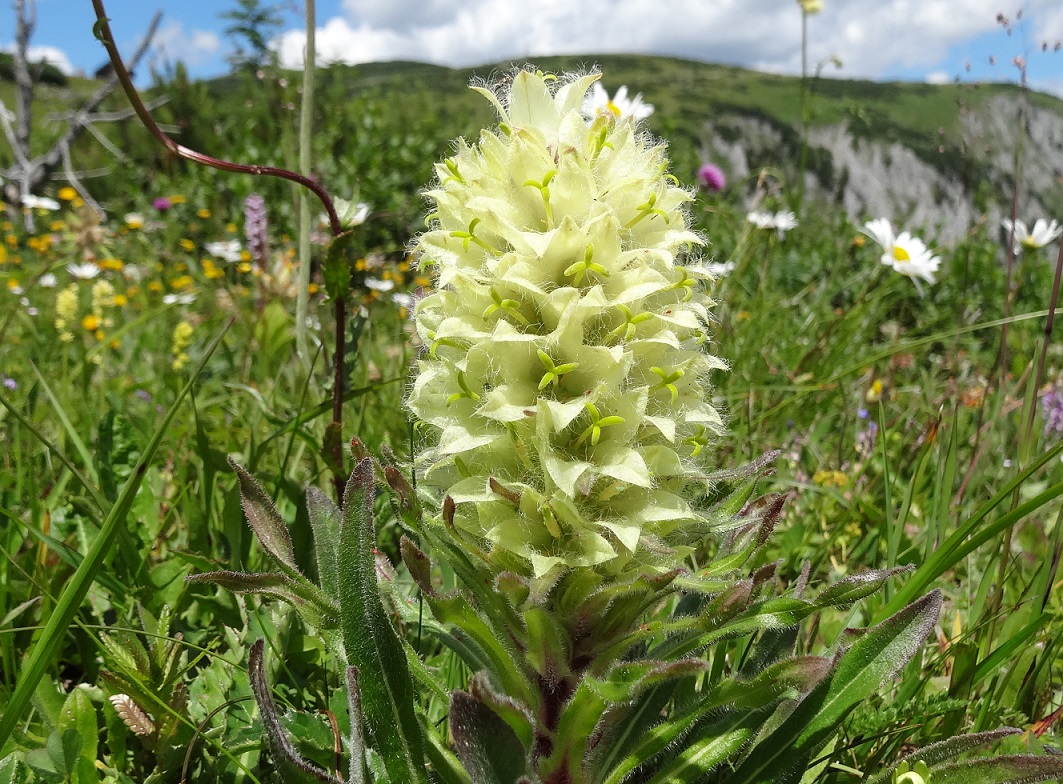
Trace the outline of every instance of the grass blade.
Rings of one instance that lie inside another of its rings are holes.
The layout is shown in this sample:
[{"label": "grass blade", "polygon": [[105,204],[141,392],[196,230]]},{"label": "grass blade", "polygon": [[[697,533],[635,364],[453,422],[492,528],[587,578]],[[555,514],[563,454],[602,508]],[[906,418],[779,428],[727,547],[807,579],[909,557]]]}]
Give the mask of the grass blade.
[{"label": "grass blade", "polygon": [[4,746],[16,724],[27,708],[39,681],[58,653],[62,641],[94,579],[129,512],[148,466],[162,442],[169,425],[209,359],[228,330],[228,324],[209,346],[195,371],[179,394],[145,448],[134,470],[126,482],[117,500],[103,522],[99,533],[79,567],[65,587],[41,634],[32,649],[18,679],[13,693],[0,721],[0,749]]}]

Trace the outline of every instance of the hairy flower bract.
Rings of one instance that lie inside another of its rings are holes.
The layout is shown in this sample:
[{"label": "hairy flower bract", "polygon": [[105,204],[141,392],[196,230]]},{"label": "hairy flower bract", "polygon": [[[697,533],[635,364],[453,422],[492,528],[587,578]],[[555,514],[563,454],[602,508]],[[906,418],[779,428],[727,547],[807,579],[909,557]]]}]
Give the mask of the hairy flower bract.
[{"label": "hairy flower bract", "polygon": [[496,106],[501,122],[472,145],[460,140],[455,155],[436,166],[437,180],[427,194],[436,209],[416,246],[421,269],[432,273],[437,289],[418,303],[415,326],[426,347],[407,403],[429,440],[420,460],[426,483],[447,493],[456,503],[455,525],[502,559],[514,554],[539,577],[558,567],[591,566],[620,571],[627,563],[673,565],[689,541],[703,536],[709,521],[685,499],[684,486],[701,475],[706,446],[723,425],[708,396],[707,375],[724,364],[706,351],[711,302],[704,289],[711,273],[683,253],[703,242],[689,227],[685,208],[693,196],[668,175],[664,147],[641,132],[636,119],[603,114],[588,124],[580,110],[598,74],[560,79],[528,70],[517,73],[504,93],[475,87]]}]

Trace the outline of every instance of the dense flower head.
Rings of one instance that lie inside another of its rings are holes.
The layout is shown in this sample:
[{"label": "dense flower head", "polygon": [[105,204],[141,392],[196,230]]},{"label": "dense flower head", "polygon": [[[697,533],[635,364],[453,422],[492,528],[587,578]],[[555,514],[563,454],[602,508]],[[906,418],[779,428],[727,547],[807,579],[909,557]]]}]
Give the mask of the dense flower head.
[{"label": "dense flower head", "polygon": [[699,167],[697,174],[697,178],[700,184],[705,188],[712,191],[717,192],[721,191],[726,185],[726,176],[720,167],[711,163],[705,163]]},{"label": "dense flower head", "polygon": [[724,364],[706,352],[710,302],[704,288],[712,275],[700,264],[681,255],[703,241],[688,226],[686,206],[693,196],[666,174],[665,148],[640,132],[636,119],[601,115],[588,124],[580,110],[597,74],[561,79],[526,70],[516,74],[503,95],[477,87],[498,109],[499,128],[482,132],[477,145],[460,141],[455,156],[436,166],[437,180],[428,194],[436,209],[416,246],[421,268],[434,274],[436,289],[417,304],[416,327],[426,347],[408,403],[430,440],[421,460],[427,484],[445,491],[457,504],[456,524],[500,555],[515,553],[538,576],[571,565],[620,570],[634,558],[645,564],[683,552],[684,536],[704,535],[707,521],[683,496],[683,487],[699,474],[705,446],[722,427],[720,416],[707,397],[706,375]]}]

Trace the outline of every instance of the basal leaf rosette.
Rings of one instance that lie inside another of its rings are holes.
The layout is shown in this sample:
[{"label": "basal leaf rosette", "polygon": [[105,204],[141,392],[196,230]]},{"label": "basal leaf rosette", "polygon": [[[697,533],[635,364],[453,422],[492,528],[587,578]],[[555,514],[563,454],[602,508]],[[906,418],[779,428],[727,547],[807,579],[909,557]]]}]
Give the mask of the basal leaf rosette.
[{"label": "basal leaf rosette", "polygon": [[459,140],[455,155],[436,166],[437,181],[427,195],[435,206],[427,231],[415,243],[421,268],[433,274],[437,290],[419,303],[415,323],[426,348],[407,402],[430,440],[420,460],[425,483],[450,495],[456,503],[455,524],[499,555],[513,553],[526,560],[537,577],[559,567],[592,566],[615,573],[630,563],[671,567],[695,532],[703,535],[708,520],[682,495],[723,423],[708,397],[707,374],[724,364],[706,350],[711,301],[704,290],[710,273],[684,255],[703,242],[688,226],[686,207],[692,196],[668,174],[664,146],[642,133],[635,121],[603,115],[589,122],[579,109],[597,74],[561,79],[528,70],[518,72],[503,92],[474,87],[495,105],[501,122],[472,145]]}]

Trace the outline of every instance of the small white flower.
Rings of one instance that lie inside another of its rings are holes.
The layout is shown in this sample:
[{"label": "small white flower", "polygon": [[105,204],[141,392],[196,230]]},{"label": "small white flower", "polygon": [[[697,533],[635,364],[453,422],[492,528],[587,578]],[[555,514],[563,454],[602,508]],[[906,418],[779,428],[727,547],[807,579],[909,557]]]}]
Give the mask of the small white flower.
[{"label": "small white flower", "polygon": [[391,301],[397,305],[408,309],[413,307],[417,300],[413,295],[400,292],[397,292],[391,295]]},{"label": "small white flower", "polygon": [[[1014,224],[1014,244],[1015,252],[1019,253],[1025,250],[1034,250],[1042,248],[1061,236],[1063,229],[1057,221],[1053,219],[1049,222],[1042,218],[1036,221],[1031,232],[1023,220],[1016,220]],[[1012,222],[1009,218],[1005,218],[1000,222],[1010,237],[1012,233]]]},{"label": "small white flower", "polygon": [[729,261],[722,263],[717,262],[705,264],[704,269],[715,278],[722,277],[732,272],[735,268],[735,262]]},{"label": "small white flower", "polygon": [[747,221],[752,225],[758,228],[764,229],[773,228],[774,218],[774,214],[768,211],[754,210],[747,215]]},{"label": "small white flower", "polygon": [[229,263],[234,263],[242,260],[242,249],[239,240],[228,240],[206,243],[204,246],[207,252],[213,256]]},{"label": "small white flower", "polygon": [[779,233],[780,238],[788,231],[799,225],[794,213],[789,211],[778,211],[774,217],[774,227]]},{"label": "small white flower", "polygon": [[189,305],[195,301],[195,295],[190,293],[182,294],[166,294],[162,299],[163,304],[170,305],[174,304]]},{"label": "small white flower", "polygon": [[21,196],[21,202],[23,206],[29,209],[40,209],[50,211],[59,210],[61,205],[58,201],[45,197],[40,197],[30,194]]},{"label": "small white flower", "polygon": [[145,272],[144,268],[135,264],[126,264],[122,271],[123,277],[132,282],[138,282],[143,279]]},{"label": "small white flower", "polygon": [[890,222],[883,217],[866,223],[862,231],[877,242],[884,251],[881,257],[881,263],[890,266],[896,271],[912,280],[920,294],[924,293],[917,279],[921,278],[930,283],[935,283],[934,274],[940,266],[940,258],[931,254],[922,240],[913,236],[906,231],[895,237]]},{"label": "small white flower", "polygon": [[81,280],[89,280],[98,276],[101,270],[95,263],[88,262],[77,264],[68,264],[66,268],[68,272],[73,278]]},{"label": "small white flower", "polygon": [[642,120],[654,113],[654,105],[643,102],[641,92],[632,99],[627,98],[627,85],[620,86],[611,100],[605,88],[598,82],[594,82],[582,105],[582,114],[589,120],[593,120],[603,114],[618,119],[632,118],[636,120]]},{"label": "small white flower", "polygon": [[36,307],[32,306],[28,298],[24,297],[20,297],[20,304],[22,304],[26,311],[29,316],[38,316],[38,310]]},{"label": "small white flower", "polygon": [[131,212],[126,214],[123,219],[125,224],[132,229],[140,229],[144,227],[145,221],[143,215],[135,212]]},{"label": "small white flower", "polygon": [[9,290],[13,295],[17,296],[21,295],[25,292],[22,287],[18,285],[12,285],[14,286],[9,286]]},{"label": "small white flower", "polygon": [[46,273],[38,279],[37,284],[39,287],[46,288],[54,288],[57,284],[57,277],[52,273]]},{"label": "small white flower", "polygon": [[363,202],[357,202],[336,198],[334,201],[334,207],[339,218],[342,227],[346,229],[355,227],[364,223],[368,216],[370,211],[370,206]]},{"label": "small white flower", "polygon": [[395,284],[393,280],[383,280],[371,277],[367,277],[365,280],[366,287],[377,292],[386,292],[390,291],[394,288]]}]

